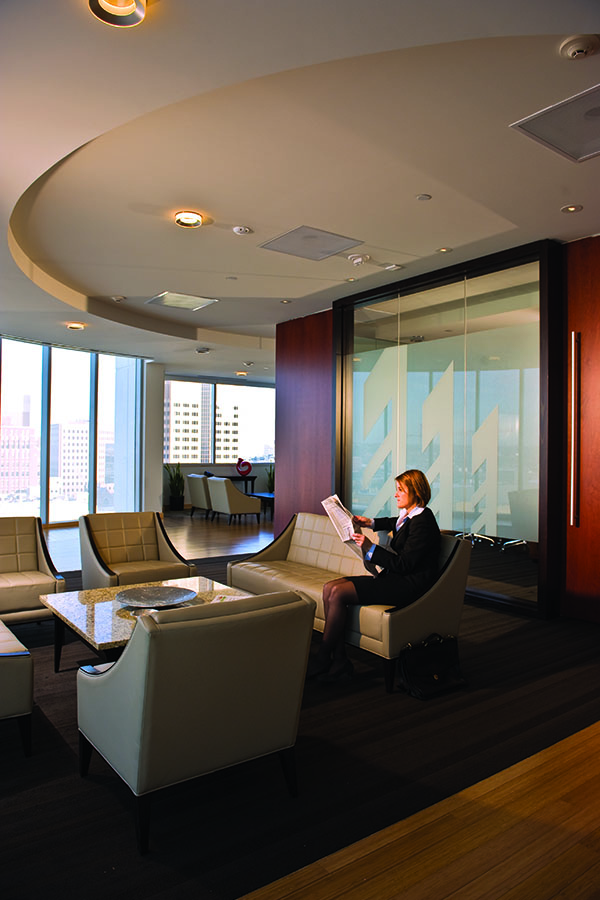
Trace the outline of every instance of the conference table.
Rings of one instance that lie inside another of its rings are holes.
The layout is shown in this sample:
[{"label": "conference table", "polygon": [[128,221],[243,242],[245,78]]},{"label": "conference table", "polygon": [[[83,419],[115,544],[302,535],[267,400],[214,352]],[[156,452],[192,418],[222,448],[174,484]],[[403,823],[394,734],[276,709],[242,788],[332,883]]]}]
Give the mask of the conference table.
[{"label": "conference table", "polygon": [[88,645],[109,659],[116,658],[130,639],[138,615],[160,607],[147,602],[145,606],[132,606],[127,604],[127,598],[135,596],[135,591],[144,588],[151,588],[150,594],[158,588],[182,589],[181,593],[193,595],[181,603],[170,604],[170,607],[225,602],[249,596],[248,592],[244,592],[204,577],[193,577],[85,590],[41,595],[40,600],[54,615],[54,671],[59,672],[61,655],[66,630],[73,632]]}]

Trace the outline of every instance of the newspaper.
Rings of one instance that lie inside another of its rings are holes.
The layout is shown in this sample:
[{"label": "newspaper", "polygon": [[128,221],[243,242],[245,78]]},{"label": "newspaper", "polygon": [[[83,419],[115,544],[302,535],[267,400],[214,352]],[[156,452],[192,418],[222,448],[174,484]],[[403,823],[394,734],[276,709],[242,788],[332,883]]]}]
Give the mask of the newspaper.
[{"label": "newspaper", "polygon": [[351,512],[345,508],[336,493],[321,502],[340,539],[362,559],[366,569],[370,574],[375,575],[379,574],[380,568],[364,560],[362,551],[352,539],[352,534],[357,533],[362,533],[360,525],[353,525],[353,516]]}]

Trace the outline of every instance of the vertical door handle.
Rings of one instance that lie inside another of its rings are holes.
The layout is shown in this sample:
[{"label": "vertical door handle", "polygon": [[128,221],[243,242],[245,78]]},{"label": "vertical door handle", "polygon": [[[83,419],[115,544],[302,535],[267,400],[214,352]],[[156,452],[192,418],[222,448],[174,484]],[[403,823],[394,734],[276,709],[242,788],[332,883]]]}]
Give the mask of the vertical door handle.
[{"label": "vertical door handle", "polygon": [[580,449],[581,405],[580,379],[581,371],[581,332],[571,331],[571,394],[570,398],[571,412],[570,471],[570,493],[569,524],[578,528],[580,519]]}]

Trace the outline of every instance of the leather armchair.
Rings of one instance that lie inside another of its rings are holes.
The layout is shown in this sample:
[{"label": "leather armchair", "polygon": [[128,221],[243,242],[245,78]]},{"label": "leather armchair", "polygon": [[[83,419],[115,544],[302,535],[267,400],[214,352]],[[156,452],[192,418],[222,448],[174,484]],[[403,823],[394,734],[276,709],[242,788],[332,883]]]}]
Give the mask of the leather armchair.
[{"label": "leather armchair", "polygon": [[261,504],[260,499],[245,494],[238,490],[229,478],[212,477],[207,479],[213,514],[213,518],[216,513],[224,513],[229,516],[228,525],[235,516],[250,514],[256,515],[258,521],[260,521]]},{"label": "leather armchair", "polygon": [[65,580],[57,571],[50,557],[44,536],[40,517],[0,517],[0,619],[6,622],[31,621],[52,617],[51,611],[40,603],[39,595],[65,591]]},{"label": "leather armchair", "polygon": [[83,589],[134,584],[195,576],[197,571],[195,565],[187,562],[177,551],[171,542],[157,513],[149,511],[143,512],[92,514],[80,517],[79,522]]},{"label": "leather armchair", "polygon": [[314,602],[286,592],[154,612],[139,616],[131,638],[119,660],[113,664],[81,668],[76,675],[81,775],[86,775],[94,747],[135,794],[138,847],[142,853],[148,848],[150,797],[156,790],[272,753],[280,754],[290,791],[296,792],[294,752],[315,608]]},{"label": "leather armchair", "polygon": [[0,620],[0,719],[15,718],[19,725],[25,755],[29,755],[31,750],[31,716],[33,704],[33,664],[30,652]]},{"label": "leather armchair", "polygon": [[189,474],[186,476],[191,502],[191,509],[190,518],[196,509],[205,509],[205,518],[207,518],[212,508],[208,486],[208,480],[206,476],[198,474]]}]

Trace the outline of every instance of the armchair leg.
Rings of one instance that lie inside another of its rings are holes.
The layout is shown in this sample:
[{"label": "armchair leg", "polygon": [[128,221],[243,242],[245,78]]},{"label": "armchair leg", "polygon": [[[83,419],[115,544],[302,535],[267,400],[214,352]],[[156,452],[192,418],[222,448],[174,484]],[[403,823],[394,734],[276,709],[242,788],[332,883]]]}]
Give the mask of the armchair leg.
[{"label": "armchair leg", "polygon": [[393,693],[395,672],[396,670],[396,659],[384,659],[383,661],[384,665],[384,672],[385,688],[387,693]]},{"label": "armchair leg", "polygon": [[79,773],[81,777],[85,777],[88,774],[91,757],[93,747],[80,730],[79,735]]},{"label": "armchair leg", "polygon": [[298,788],[295,751],[294,746],[280,751],[278,755],[282,768],[287,787],[289,792],[292,797],[298,797]]},{"label": "armchair leg", "polygon": [[26,715],[18,717],[18,722],[24,755],[27,757],[31,755],[32,743],[32,714],[26,714]]},{"label": "armchair leg", "polygon": [[139,853],[143,855],[147,853],[149,846],[149,832],[150,820],[151,798],[150,794],[135,796],[135,820],[137,844]]}]

